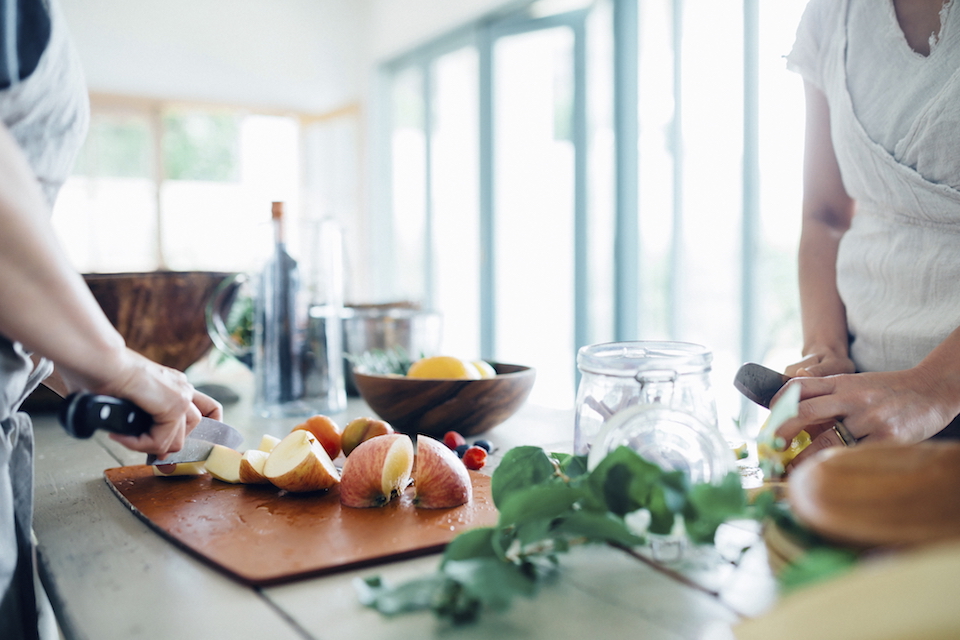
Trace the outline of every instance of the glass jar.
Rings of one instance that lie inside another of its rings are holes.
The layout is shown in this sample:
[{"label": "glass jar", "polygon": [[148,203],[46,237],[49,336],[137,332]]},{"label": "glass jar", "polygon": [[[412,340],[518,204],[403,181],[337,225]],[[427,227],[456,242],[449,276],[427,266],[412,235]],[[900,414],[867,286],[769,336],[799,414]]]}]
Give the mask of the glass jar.
[{"label": "glass jar", "polygon": [[710,382],[712,353],[703,346],[690,343],[659,341],[635,341],[596,344],[583,347],[578,351],[577,364],[581,374],[576,403],[574,450],[578,455],[587,455],[593,442],[607,421],[616,414],[631,406],[654,404],[687,412],[709,427],[717,429],[717,412]]}]

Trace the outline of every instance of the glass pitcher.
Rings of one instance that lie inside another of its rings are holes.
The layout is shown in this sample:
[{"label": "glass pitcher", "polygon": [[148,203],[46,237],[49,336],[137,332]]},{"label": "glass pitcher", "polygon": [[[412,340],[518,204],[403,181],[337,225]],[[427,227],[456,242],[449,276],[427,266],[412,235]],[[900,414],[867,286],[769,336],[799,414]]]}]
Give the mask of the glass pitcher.
[{"label": "glass pitcher", "polygon": [[618,413],[630,407],[640,405],[655,405],[687,412],[712,429],[717,429],[717,411],[710,383],[712,353],[705,347],[691,343],[659,341],[635,341],[596,344],[583,347],[578,351],[577,364],[581,374],[576,404],[574,452],[586,456],[605,423]]}]

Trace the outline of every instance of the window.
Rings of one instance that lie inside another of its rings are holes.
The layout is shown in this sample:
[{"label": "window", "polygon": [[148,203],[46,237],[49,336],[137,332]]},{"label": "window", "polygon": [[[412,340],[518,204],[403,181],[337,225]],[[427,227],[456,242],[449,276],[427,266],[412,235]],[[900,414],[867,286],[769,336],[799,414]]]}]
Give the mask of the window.
[{"label": "window", "polygon": [[285,200],[292,215],[288,233],[295,253],[300,227],[311,219],[334,216],[348,229],[351,243],[359,245],[359,172],[357,148],[359,137],[356,108],[320,118],[306,114],[259,113],[234,107],[163,103],[151,100],[92,95],[91,129],[72,175],[62,189],[52,219],[74,265],[82,272],[146,271],[161,268],[180,270],[257,271],[270,248],[270,201]]},{"label": "window", "polygon": [[445,314],[444,349],[450,353],[534,365],[539,371],[532,401],[571,407],[576,383],[575,353],[581,345],[611,340],[664,339],[697,342],[711,348],[721,424],[740,410],[731,382],[736,367],[748,358],[781,368],[800,354],[795,256],[799,233],[803,102],[801,82],[784,65],[805,1],[719,3],[706,0],[598,0],[568,3],[532,2],[526,9],[485,19],[389,62],[383,69],[391,119],[382,138],[388,167],[383,212],[394,253],[393,286],[404,295],[417,296]]}]

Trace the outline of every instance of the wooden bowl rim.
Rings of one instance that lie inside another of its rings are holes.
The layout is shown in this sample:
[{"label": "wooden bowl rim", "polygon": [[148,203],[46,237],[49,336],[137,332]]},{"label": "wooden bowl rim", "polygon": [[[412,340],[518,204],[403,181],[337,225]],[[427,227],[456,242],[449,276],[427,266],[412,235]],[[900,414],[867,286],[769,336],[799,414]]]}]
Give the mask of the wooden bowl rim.
[{"label": "wooden bowl rim", "polygon": [[455,382],[460,383],[483,382],[492,383],[504,378],[519,378],[536,374],[536,369],[529,366],[496,362],[490,362],[496,371],[498,366],[511,367],[517,367],[517,370],[498,374],[492,378],[469,379],[461,378],[412,378],[397,374],[374,374],[366,373],[354,368],[354,376],[359,377],[378,380],[407,381],[403,384],[414,384],[428,382]]}]

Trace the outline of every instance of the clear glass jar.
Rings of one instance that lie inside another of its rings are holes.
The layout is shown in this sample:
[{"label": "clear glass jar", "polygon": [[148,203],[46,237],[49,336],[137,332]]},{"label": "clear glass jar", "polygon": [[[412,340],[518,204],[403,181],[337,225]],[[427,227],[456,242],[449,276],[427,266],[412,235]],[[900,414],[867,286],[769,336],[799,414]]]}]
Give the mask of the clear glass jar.
[{"label": "clear glass jar", "polygon": [[661,341],[636,341],[595,344],[583,347],[578,351],[577,364],[581,374],[576,404],[574,452],[585,456],[606,422],[616,414],[631,406],[653,404],[685,411],[712,428],[717,429],[717,412],[710,382],[712,353],[703,346],[690,343]]}]

